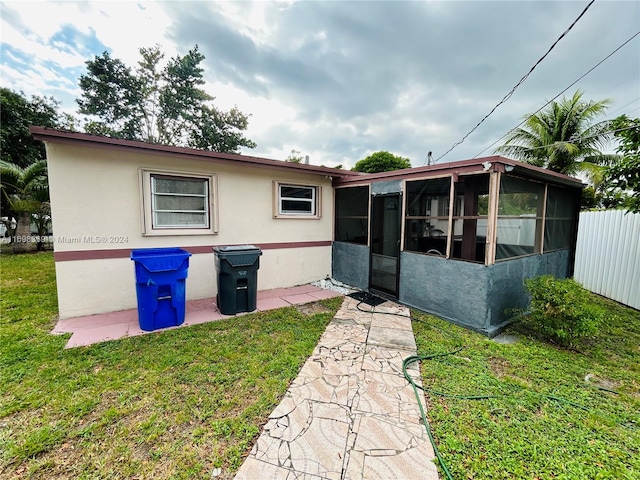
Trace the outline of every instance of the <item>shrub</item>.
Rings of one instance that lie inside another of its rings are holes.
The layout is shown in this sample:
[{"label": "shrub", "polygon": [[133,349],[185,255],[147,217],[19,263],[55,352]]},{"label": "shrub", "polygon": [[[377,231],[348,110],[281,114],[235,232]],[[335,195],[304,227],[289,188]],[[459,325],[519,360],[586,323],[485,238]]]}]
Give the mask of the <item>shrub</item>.
[{"label": "shrub", "polygon": [[605,312],[603,308],[595,303],[592,294],[573,279],[557,279],[551,276],[539,276],[525,280],[524,284],[531,297],[530,310],[528,316],[529,324],[548,338],[566,346],[573,346],[577,340],[596,336],[604,320]]}]

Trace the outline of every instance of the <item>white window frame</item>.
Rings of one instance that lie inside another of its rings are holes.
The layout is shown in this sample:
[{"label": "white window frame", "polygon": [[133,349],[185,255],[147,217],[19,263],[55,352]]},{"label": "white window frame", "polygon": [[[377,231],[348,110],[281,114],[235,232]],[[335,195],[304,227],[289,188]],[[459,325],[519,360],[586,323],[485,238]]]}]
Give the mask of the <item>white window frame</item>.
[{"label": "white window frame", "polygon": [[[217,188],[217,176],[213,174],[206,174],[191,172],[160,170],[140,169],[140,182],[142,186],[140,193],[141,199],[141,226],[143,236],[178,235],[205,235],[218,233]],[[206,207],[206,222],[201,225],[188,226],[184,225],[166,225],[154,226],[155,204],[154,177],[163,177],[190,180],[200,180],[206,183],[207,196]]]},{"label": "white window frame", "polygon": [[[321,185],[303,184],[293,182],[277,181],[273,181],[274,191],[274,197],[273,214],[274,218],[321,219]],[[312,190],[312,199],[305,199],[290,197],[282,197],[282,187],[304,188]],[[288,200],[308,202],[311,206],[311,212],[289,211],[285,210],[282,205],[284,200]]]}]

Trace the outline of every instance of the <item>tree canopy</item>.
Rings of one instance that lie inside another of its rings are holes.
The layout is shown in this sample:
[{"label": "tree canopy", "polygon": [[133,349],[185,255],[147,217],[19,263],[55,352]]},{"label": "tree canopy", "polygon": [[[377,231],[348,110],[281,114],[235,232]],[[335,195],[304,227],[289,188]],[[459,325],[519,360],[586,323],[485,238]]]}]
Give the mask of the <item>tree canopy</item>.
[{"label": "tree canopy", "polygon": [[387,151],[378,151],[359,161],[355,165],[352,169],[352,171],[368,173],[375,173],[403,169],[412,167],[408,158],[397,156]]},{"label": "tree canopy", "polygon": [[[32,214],[39,212],[43,212],[42,208],[43,202],[47,201],[49,196],[48,189],[46,160],[39,160],[25,167],[0,160],[0,187],[3,203],[3,216],[17,218],[16,236],[23,238],[29,237]],[[13,253],[22,253],[32,250],[32,245],[30,241],[13,242]]]},{"label": "tree canopy", "polygon": [[303,163],[303,157],[300,151],[292,148],[291,152],[285,160],[287,162],[300,164]]},{"label": "tree canopy", "polygon": [[82,91],[81,96],[77,101],[80,113],[91,116],[85,127],[86,132],[114,137],[202,149],[212,151],[237,153],[241,147],[253,148],[257,145],[243,135],[248,125],[248,116],[234,107],[226,112],[212,105],[213,98],[200,87],[204,84],[202,62],[205,58],[196,46],[183,56],[178,55],[161,66],[164,56],[158,45],[150,48],[139,48],[141,59],[134,70],[107,52],[86,62],[88,72],[80,76],[79,85]]},{"label": "tree canopy", "polygon": [[[65,128],[70,124],[71,116],[59,112],[59,103],[51,97],[32,96],[30,100],[21,92],[19,93],[6,88],[0,88],[1,113],[0,128],[0,210],[7,219],[4,223],[9,228],[12,224],[11,218],[16,218],[18,223],[17,235],[22,236],[29,235],[31,214],[41,211],[42,204],[49,199],[45,147],[43,142],[34,139],[29,130],[29,126],[34,125],[56,128]],[[27,251],[32,246],[27,241],[20,245],[14,244],[14,251]]]},{"label": "tree canopy", "polygon": [[23,168],[45,158],[45,148],[43,142],[34,140],[29,130],[29,126],[34,125],[57,128],[64,125],[64,115],[59,114],[59,103],[51,97],[32,96],[30,100],[21,92],[19,93],[6,88],[0,88],[0,149],[2,161]]},{"label": "tree canopy", "polygon": [[631,212],[640,213],[640,118],[633,119],[623,115],[613,120],[611,124],[616,138],[620,142],[617,151],[621,157],[605,169],[603,184],[604,195],[603,202],[605,206],[625,208]]},{"label": "tree canopy", "polygon": [[560,173],[572,175],[584,170],[592,179],[596,177],[601,170],[599,166],[610,164],[617,156],[601,153],[611,138],[611,122],[606,120],[596,122],[606,111],[610,100],[590,101],[582,100],[583,93],[577,90],[571,98],[563,98],[558,102],[552,102],[539,112],[525,116],[524,126],[513,130],[507,135],[505,143],[497,149],[496,153],[505,154],[513,158]]}]

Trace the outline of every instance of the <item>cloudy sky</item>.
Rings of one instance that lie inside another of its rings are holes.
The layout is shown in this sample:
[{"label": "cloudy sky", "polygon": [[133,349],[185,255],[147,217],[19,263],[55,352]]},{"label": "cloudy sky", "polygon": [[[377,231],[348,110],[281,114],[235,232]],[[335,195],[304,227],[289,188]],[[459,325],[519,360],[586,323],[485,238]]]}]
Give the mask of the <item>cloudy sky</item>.
[{"label": "cloudy sky", "polygon": [[[74,113],[79,92],[76,79],[85,71],[85,61],[106,51],[133,67],[139,59],[138,48],[160,44],[168,56],[184,54],[197,43],[203,54],[207,91],[216,97],[215,104],[224,110],[234,106],[251,115],[247,136],[259,145],[243,153],[284,160],[293,148],[310,157],[313,164],[350,166],[374,151],[385,150],[410,158],[413,166],[424,165],[429,150],[440,163],[493,154],[493,144],[529,112],[534,112],[640,31],[640,2],[597,0],[518,90],[460,145],[445,155],[507,94],[581,13],[589,1],[310,1],[288,2],[134,1],[32,2],[1,1],[1,85],[27,94],[50,95],[61,101],[64,110]],[[611,99],[609,117],[624,114],[640,117],[640,34],[566,92],[569,96],[579,87],[587,99]]]}]

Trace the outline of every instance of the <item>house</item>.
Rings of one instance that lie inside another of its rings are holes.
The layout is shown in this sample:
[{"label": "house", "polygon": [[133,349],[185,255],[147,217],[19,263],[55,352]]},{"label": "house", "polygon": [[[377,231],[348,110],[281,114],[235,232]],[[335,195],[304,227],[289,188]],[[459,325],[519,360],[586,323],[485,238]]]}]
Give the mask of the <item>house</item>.
[{"label": "house", "polygon": [[54,247],[60,319],[136,308],[133,265],[129,255],[133,248],[181,247],[191,253],[187,284],[187,300],[213,297],[217,291],[213,247],[221,245],[254,244],[262,249],[258,286],[262,290],[308,283],[331,275],[331,254],[333,219],[332,175],[357,176],[352,172],[309,165],[302,165],[247,156],[215,153],[69,132],[32,126],[33,137],[46,143],[52,215],[55,226]]},{"label": "house", "polygon": [[54,246],[60,315],[61,319],[134,308],[136,304],[131,249],[153,247],[181,247],[192,253],[187,282],[187,300],[214,297],[217,291],[213,246],[253,244],[263,249],[258,279],[260,290],[299,285],[332,276],[336,280],[389,297],[489,335],[497,333],[509,320],[506,309],[525,306],[528,301],[521,282],[526,278],[544,273],[564,277],[572,273],[581,183],[575,179],[498,156],[375,174],[361,174],[344,170],[109,138],[32,126],[32,135],[46,144],[55,239]]}]

